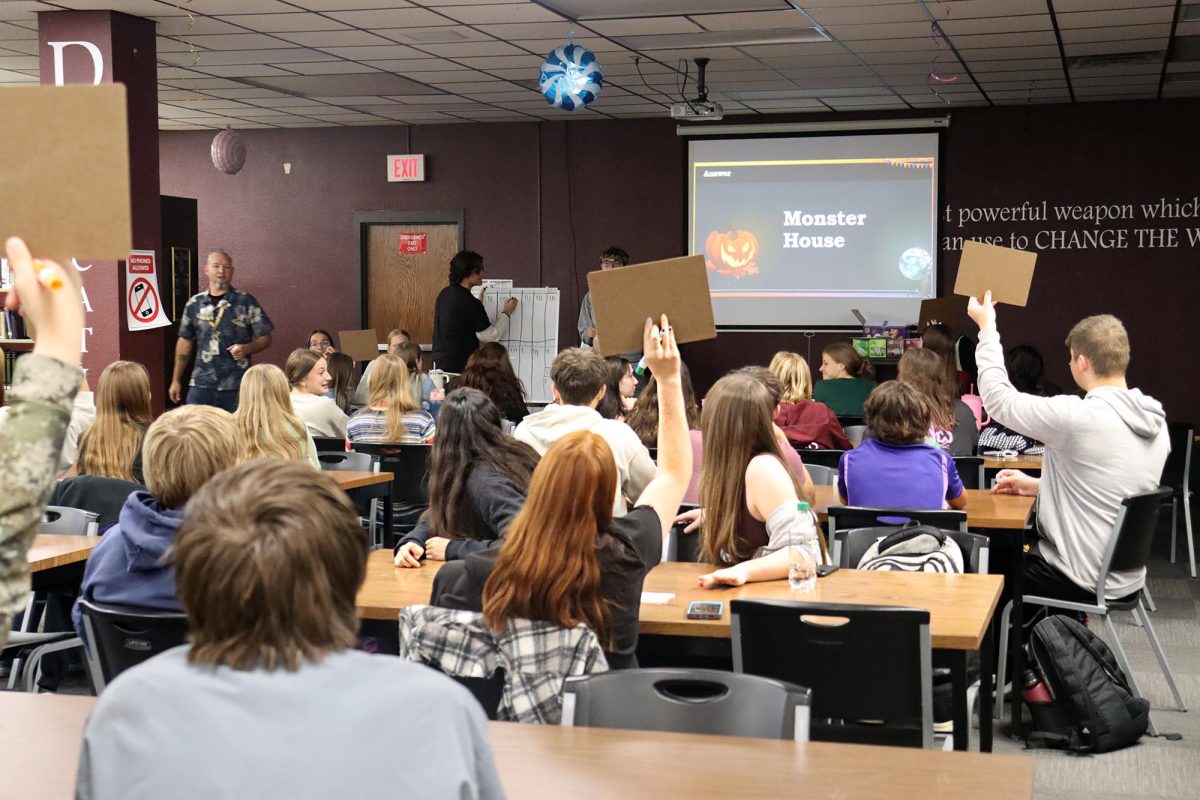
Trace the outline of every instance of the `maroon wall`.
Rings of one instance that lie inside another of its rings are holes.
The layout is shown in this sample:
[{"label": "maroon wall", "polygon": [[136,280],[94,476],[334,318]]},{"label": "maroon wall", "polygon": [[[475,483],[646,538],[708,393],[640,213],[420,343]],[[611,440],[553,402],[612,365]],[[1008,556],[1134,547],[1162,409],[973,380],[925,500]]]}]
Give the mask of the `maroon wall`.
[{"label": "maroon wall", "polygon": [[[250,149],[246,168],[234,177],[213,169],[207,152],[213,133],[162,133],[162,192],[200,199],[200,250],[228,246],[235,254],[237,285],[258,295],[279,329],[267,358],[280,363],[312,327],[357,328],[360,314],[353,214],[357,211],[464,209],[467,246],[484,254],[491,277],[511,277],[520,285],[556,285],[563,290],[560,344],[573,343],[575,312],[600,251],[610,244],[620,244],[639,262],[678,255],[684,244],[683,142],[667,119],[621,121],[242,131]],[[1186,228],[1200,228],[1197,218],[1146,222],[1139,204],[1165,197],[1192,199],[1200,158],[1191,140],[1200,123],[1200,102],[1175,101],[955,110],[943,144],[942,189],[944,237],[1029,235],[1028,248],[1042,251],[1029,307],[1001,307],[1000,326],[1005,344],[1032,343],[1046,354],[1050,380],[1071,385],[1062,341],[1072,322],[1087,314],[1109,311],[1125,319],[1135,348],[1130,381],[1163,400],[1172,418],[1199,418],[1197,363],[1181,349],[1196,314],[1182,303],[1200,293],[1200,277]],[[763,363],[781,347],[818,355],[829,335],[745,333],[687,346],[685,356],[702,388],[726,370],[750,362]],[[1125,237],[1125,244],[1104,249],[1037,248],[1036,233],[1043,230],[1090,231]],[[959,223],[960,210],[1018,206],[1047,202],[1052,220],[1029,223],[975,220]],[[427,153],[427,183],[385,183],[385,154]],[[1128,219],[1054,221],[1054,205],[1133,204],[1137,214]],[[1178,228],[1176,247],[1139,246],[1136,228]],[[943,239],[942,286],[953,287],[959,244]],[[282,163],[292,162],[292,176],[283,175]]]}]

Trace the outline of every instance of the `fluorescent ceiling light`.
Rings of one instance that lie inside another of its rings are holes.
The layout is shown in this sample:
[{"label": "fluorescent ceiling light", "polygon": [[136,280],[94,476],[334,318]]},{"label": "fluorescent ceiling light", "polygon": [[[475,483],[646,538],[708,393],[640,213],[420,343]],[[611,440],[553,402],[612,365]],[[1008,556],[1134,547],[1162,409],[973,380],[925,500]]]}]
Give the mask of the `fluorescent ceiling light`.
[{"label": "fluorescent ceiling light", "polygon": [[691,49],[820,42],[830,41],[829,36],[815,28],[801,28],[758,30],[713,31],[689,33],[642,35],[614,37],[615,41],[632,50],[643,51]]}]

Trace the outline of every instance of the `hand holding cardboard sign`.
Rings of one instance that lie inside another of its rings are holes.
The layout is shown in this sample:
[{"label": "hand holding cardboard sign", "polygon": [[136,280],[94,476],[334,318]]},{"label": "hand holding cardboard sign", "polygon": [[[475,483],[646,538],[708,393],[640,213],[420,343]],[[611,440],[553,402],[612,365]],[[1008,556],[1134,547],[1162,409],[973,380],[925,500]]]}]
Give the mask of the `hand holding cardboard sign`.
[{"label": "hand holding cardboard sign", "polygon": [[[7,257],[14,276],[14,283],[6,298],[4,306],[9,311],[19,311],[37,330],[34,352],[54,358],[71,365],[80,365],[84,313],[79,290],[79,278],[76,271],[49,260],[34,261],[24,240],[12,236],[6,243]],[[39,280],[39,274],[54,276],[55,281]]]},{"label": "hand holding cardboard sign", "polygon": [[974,295],[968,299],[968,314],[976,323],[981,331],[994,329],[996,324],[996,313],[991,290],[986,290],[982,303]]}]

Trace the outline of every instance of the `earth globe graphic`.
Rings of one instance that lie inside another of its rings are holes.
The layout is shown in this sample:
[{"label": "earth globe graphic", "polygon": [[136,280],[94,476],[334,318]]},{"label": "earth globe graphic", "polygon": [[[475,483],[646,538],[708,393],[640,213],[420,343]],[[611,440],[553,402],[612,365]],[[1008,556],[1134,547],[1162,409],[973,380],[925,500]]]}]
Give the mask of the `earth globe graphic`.
[{"label": "earth globe graphic", "polygon": [[915,281],[923,279],[930,271],[933,261],[929,253],[923,249],[914,247],[906,250],[900,256],[898,264],[900,270],[905,277]]}]

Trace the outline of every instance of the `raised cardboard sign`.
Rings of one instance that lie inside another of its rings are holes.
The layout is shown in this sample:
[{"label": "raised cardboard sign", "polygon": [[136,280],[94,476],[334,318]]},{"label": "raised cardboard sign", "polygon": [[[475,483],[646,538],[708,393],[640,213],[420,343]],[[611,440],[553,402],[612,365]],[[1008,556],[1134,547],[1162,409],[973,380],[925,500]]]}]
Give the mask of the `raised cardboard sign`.
[{"label": "raised cardboard sign", "polygon": [[987,290],[991,290],[994,302],[1023,306],[1027,305],[1037,254],[973,241],[968,241],[964,243],[954,290],[956,295],[982,297]]},{"label": "raised cardboard sign", "polygon": [[588,276],[601,354],[606,356],[642,349],[645,318],[650,317],[657,322],[661,314],[667,314],[679,343],[716,338],[708,280],[703,255],[692,255],[614,269],[591,272]]},{"label": "raised cardboard sign", "polygon": [[379,338],[374,328],[364,330],[339,331],[338,336],[339,350],[348,355],[355,361],[367,361],[372,360],[381,354],[378,349]]},{"label": "raised cardboard sign", "polygon": [[86,260],[128,260],[132,246],[126,95],[124,84],[95,85],[0,87],[0,106],[4,111],[4,124],[0,126],[0,174],[4,175],[5,190],[0,193],[0,239],[15,235],[23,238],[34,255],[68,263],[73,256]]}]

